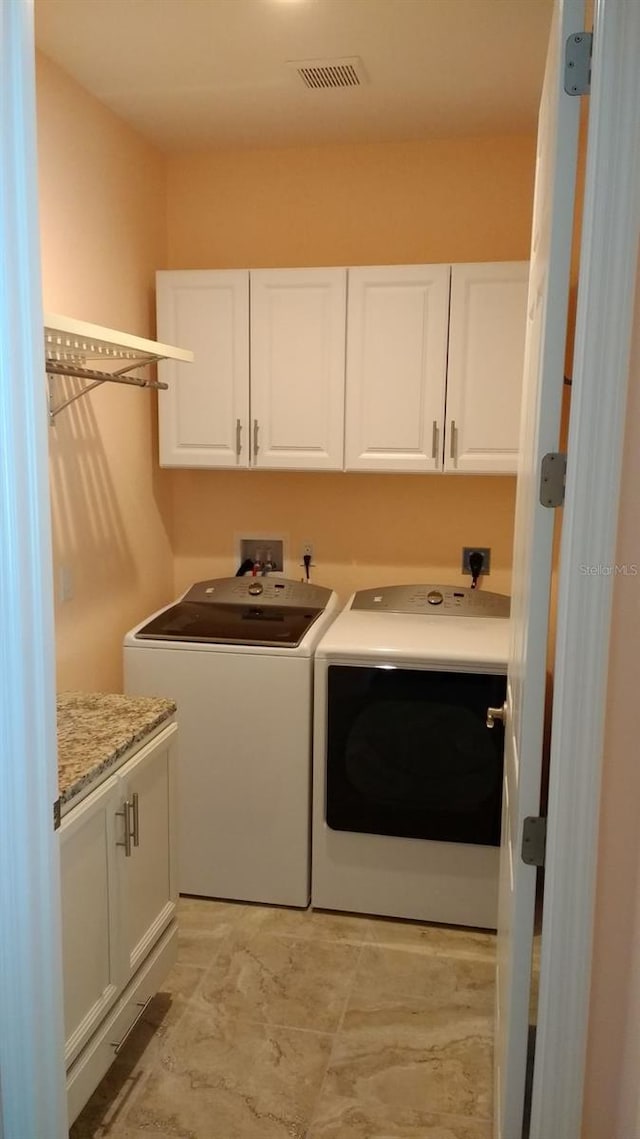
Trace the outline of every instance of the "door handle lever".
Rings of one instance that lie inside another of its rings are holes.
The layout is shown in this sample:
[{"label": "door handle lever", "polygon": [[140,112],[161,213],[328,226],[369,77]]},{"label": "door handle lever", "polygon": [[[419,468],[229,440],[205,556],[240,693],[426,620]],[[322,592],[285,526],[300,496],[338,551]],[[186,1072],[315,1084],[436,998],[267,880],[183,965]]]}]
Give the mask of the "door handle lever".
[{"label": "door handle lever", "polygon": [[490,707],[487,708],[486,719],[486,725],[488,729],[493,729],[497,720],[504,724],[506,720],[507,708],[506,700],[502,706],[498,708]]}]

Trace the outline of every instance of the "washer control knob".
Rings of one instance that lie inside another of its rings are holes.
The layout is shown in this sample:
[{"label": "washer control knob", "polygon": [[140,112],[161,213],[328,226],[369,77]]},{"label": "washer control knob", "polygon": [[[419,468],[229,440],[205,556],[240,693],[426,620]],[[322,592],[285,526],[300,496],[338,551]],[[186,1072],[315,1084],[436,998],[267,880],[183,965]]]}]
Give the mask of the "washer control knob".
[{"label": "washer control knob", "polygon": [[263,591],[263,585],[259,582],[252,582],[248,587],[248,593],[253,596],[261,595]]},{"label": "washer control knob", "polygon": [[444,596],[441,592],[436,590],[431,590],[427,595],[427,601],[429,605],[436,606],[442,604],[444,600]]}]

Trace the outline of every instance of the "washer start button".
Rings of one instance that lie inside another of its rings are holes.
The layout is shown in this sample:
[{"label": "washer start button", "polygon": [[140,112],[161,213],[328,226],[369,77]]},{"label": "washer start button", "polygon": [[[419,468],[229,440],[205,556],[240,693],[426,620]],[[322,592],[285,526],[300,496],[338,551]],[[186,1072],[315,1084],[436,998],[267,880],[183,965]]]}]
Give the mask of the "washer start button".
[{"label": "washer start button", "polygon": [[443,595],[440,591],[432,590],[427,595],[427,601],[429,605],[436,606],[442,604],[444,599]]}]

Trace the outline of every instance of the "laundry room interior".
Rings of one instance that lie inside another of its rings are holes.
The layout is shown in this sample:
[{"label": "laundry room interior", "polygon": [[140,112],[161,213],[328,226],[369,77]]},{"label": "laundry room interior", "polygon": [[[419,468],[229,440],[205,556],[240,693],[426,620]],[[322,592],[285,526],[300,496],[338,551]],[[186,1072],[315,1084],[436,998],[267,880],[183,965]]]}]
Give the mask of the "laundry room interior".
[{"label": "laundry room interior", "polygon": [[[529,254],[536,134],[308,147],[227,149],[186,155],[160,154],[44,56],[38,59],[38,97],[44,308],[119,328],[155,332],[155,270],[318,265],[368,265],[526,260]],[[236,534],[256,531],[286,535],[291,575],[297,575],[301,542],[313,540],[316,582],[334,587],[346,602],[350,592],[386,581],[460,580],[461,547],[476,544],[492,549],[490,588],[509,593],[515,495],[515,476],[424,476],[236,471],[159,470],[151,398],[111,389],[60,416],[52,436],[54,541],[57,583],[63,566],[72,572],[74,598],[56,606],[60,686],[121,687],[120,639],[116,633],[199,579],[236,573]],[[74,122],[74,152],[83,154],[81,178],[61,146]]]},{"label": "laundry room interior", "polygon": [[[463,901],[420,910],[420,874],[401,845],[382,905],[356,875],[350,895],[345,868],[359,858],[356,846],[322,848],[324,787],[318,784],[319,693],[327,702],[342,659],[363,669],[364,650],[349,657],[331,624],[355,592],[393,610],[395,588],[404,589],[397,616],[436,606],[489,606],[484,619],[499,626],[511,593],[517,474],[434,470],[215,469],[216,463],[163,465],[157,410],[165,394],[104,383],[58,412],[49,432],[57,688],[73,718],[80,693],[160,700],[150,739],[177,715],[177,753],[168,736],[166,765],[205,829],[209,784],[180,783],[185,751],[214,741],[217,722],[246,742],[252,716],[268,719],[265,641],[258,640],[256,671],[239,677],[231,705],[225,680],[196,731],[188,723],[190,697],[163,679],[156,646],[170,625],[148,633],[153,614],[185,602],[244,601],[245,632],[290,590],[293,605],[310,610],[316,623],[303,667],[285,673],[298,704],[312,701],[315,650],[315,707],[298,727],[302,752],[313,734],[315,790],[305,784],[297,793],[310,831],[286,840],[288,861],[300,840],[318,865],[317,904],[307,908],[313,864],[290,895],[244,887],[208,888],[193,853],[186,887],[171,874],[172,910],[152,955],[142,1019],[113,1063],[99,1062],[94,1048],[117,989],[87,1027],[79,995],[66,1052],[72,1137],[216,1139],[296,1136],[300,1139],[491,1139],[494,1113],[492,1064],[497,868],[485,859],[493,884],[485,907],[481,873],[470,866]],[[553,2],[527,3],[529,43],[503,9],[505,41],[527,52],[527,96],[508,105],[480,83],[473,115],[464,100],[444,113],[387,129],[339,132],[332,113],[323,127],[323,99],[347,99],[359,92],[290,92],[314,99],[319,124],[308,140],[297,121],[244,124],[239,109],[206,122],[195,90],[169,111],[149,93],[129,112],[127,82],[105,83],[101,96],[92,92],[89,28],[107,53],[117,42],[117,23],[104,0],[36,0],[38,175],[44,311],[190,350],[193,346],[159,327],[156,274],[245,271],[314,269],[407,266],[448,266],[529,262],[531,247],[538,105]],[[442,844],[410,822],[355,824],[352,829],[455,849],[499,852],[499,802],[485,831],[457,831]],[[326,0],[209,0],[241,35],[240,5],[291,44],[297,11]],[[561,451],[567,432],[581,206],[578,194],[571,259],[567,353],[562,371]],[[283,539],[282,577],[261,563],[236,582],[242,536],[265,543]],[[388,672],[389,700],[416,700],[409,646],[370,668]],[[504,681],[508,652],[505,620],[477,670]],[[385,21],[427,5],[433,0],[369,0],[370,9]],[[137,793],[126,794],[124,858],[137,843]],[[473,672],[465,647],[442,649],[442,672]],[[472,577],[462,569],[463,550],[490,551],[490,571]],[[252,843],[232,816],[215,824],[239,866],[233,842]],[[53,402],[78,392],[73,370],[47,379]],[[481,706],[501,720],[504,687],[464,698]],[[558,522],[553,555],[547,680],[551,685]],[[368,874],[381,873],[389,846],[367,848]],[[335,903],[329,873],[341,857],[345,894]],[[582,110],[577,182],[582,186],[586,113]],[[277,730],[292,734],[295,716],[283,707]],[[288,802],[281,786],[264,790],[256,777],[256,792]],[[410,673],[410,694],[398,695],[402,671]],[[348,46],[334,55],[355,55],[353,28]],[[74,20],[83,33],[69,45]],[[343,0],[364,12],[364,0]]]}]

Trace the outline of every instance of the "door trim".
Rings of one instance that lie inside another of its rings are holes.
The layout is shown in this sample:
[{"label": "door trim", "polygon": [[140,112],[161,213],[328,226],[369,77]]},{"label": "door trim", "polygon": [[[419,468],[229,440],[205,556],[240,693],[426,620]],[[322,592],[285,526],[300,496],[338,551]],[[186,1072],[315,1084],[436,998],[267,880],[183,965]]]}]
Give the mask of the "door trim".
[{"label": "door trim", "polygon": [[612,565],[615,560],[617,510],[611,510],[619,495],[640,216],[640,140],[638,136],[640,29],[640,5],[597,0],[586,179],[565,507],[561,547],[544,908],[537,1041],[534,1069],[530,1139],[547,1139],[551,1134],[578,1139],[581,1131],[589,1005],[602,746],[607,694],[608,652],[613,576],[580,573],[580,565]]},{"label": "door trim", "polygon": [[3,624],[0,652],[0,800],[3,810],[0,831],[0,906],[2,937],[0,1056],[0,1135],[66,1137],[67,1125],[64,1074],[59,857],[58,835],[53,830],[53,803],[57,797],[52,562],[49,513],[48,444],[38,221],[33,5],[30,0],[2,0],[0,46],[0,178],[2,186],[0,217],[0,345],[0,454],[3,458],[0,485],[0,576],[3,586]]}]

